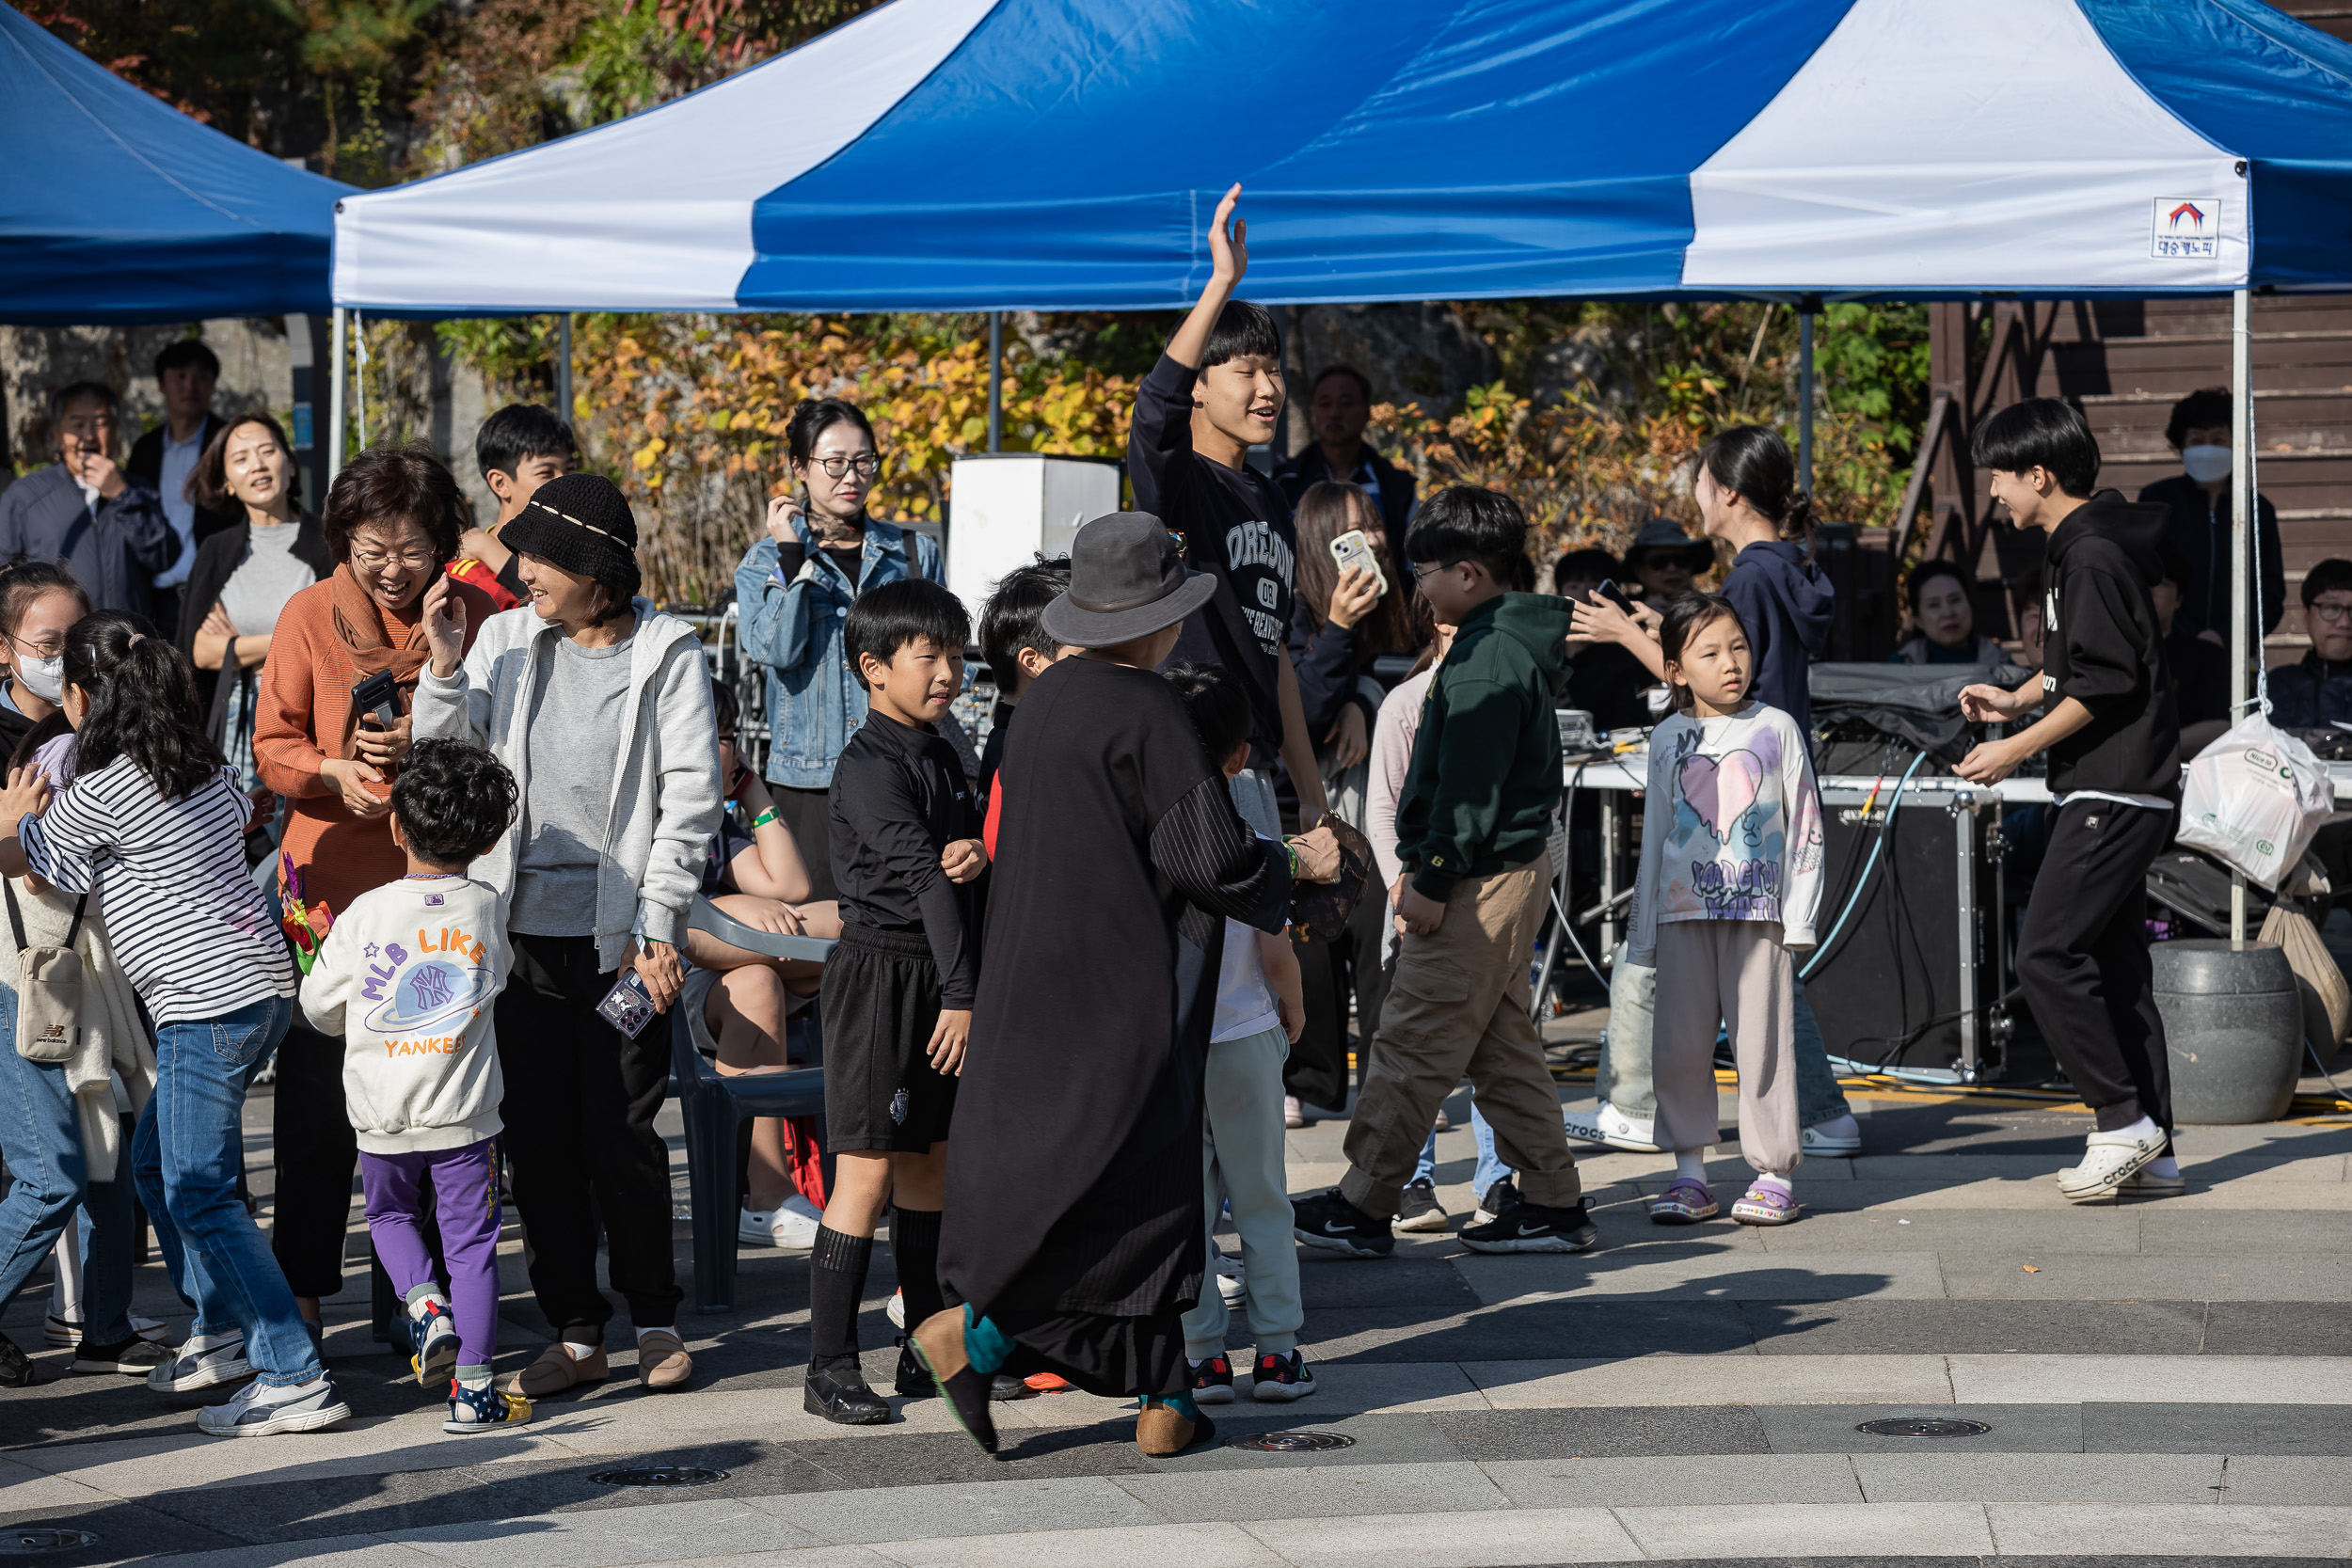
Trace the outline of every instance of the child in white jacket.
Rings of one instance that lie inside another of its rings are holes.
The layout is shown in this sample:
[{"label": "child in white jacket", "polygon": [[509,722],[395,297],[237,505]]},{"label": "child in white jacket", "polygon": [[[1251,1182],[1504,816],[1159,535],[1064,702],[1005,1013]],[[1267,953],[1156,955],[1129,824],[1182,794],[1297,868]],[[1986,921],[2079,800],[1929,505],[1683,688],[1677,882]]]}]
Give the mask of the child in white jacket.
[{"label": "child in white jacket", "polygon": [[1753,1225],[1786,1225],[1799,1216],[1789,1176],[1803,1158],[1795,1078],[1792,949],[1811,948],[1821,886],[1823,849],[1820,804],[1805,736],[1790,716],[1752,697],[1753,653],[1738,610],[1722,595],[1686,594],[1670,605],[1660,631],[1666,676],[1678,711],[1651,734],[1642,855],[1627,961],[1658,969],[1653,1053],[1657,1142],[1677,1157],[1677,1177],[1649,1209],[1658,1224],[1694,1224],[1719,1212],[1704,1177],[1704,1152],[1718,1137],[1712,1055],[1719,1024],[1726,1024],[1739,1066],[1740,1149],[1758,1176],[1732,1210],[1733,1219]]},{"label": "child in white jacket", "polygon": [[[508,952],[498,893],[465,875],[470,863],[508,831],[517,797],[512,775],[490,752],[466,742],[426,739],[409,751],[391,793],[393,837],[408,856],[408,874],[359,896],[335,920],[300,990],[301,1005],[313,1029],[344,1037],[346,1111],[357,1132],[369,1227],[377,1256],[407,1306],[404,1321],[419,1382],[453,1372],[445,1433],[467,1433],[505,1429],[531,1418],[527,1400],[491,1386],[499,1294],[495,1258],[501,1226],[498,1148],[503,1090],[491,1008],[507,977]],[[437,1284],[421,1226],[428,1179],[450,1278],[447,1295]]]}]

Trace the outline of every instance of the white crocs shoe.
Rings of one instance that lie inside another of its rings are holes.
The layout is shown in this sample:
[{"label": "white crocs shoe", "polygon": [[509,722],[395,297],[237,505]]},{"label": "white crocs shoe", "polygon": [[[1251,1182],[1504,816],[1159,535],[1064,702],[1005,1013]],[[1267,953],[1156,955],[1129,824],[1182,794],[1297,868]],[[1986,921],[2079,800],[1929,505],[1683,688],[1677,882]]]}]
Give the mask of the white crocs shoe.
[{"label": "white crocs shoe", "polygon": [[1571,1139],[1637,1152],[1662,1152],[1654,1140],[1654,1124],[1651,1120],[1631,1118],[1605,1101],[1590,1114],[1569,1111],[1562,1113],[1565,1133]]},{"label": "white crocs shoe", "polygon": [[814,1247],[822,1215],[809,1201],[796,1193],[787,1196],[772,1213],[770,1226],[772,1244],[783,1251],[808,1252]]},{"label": "white crocs shoe", "polygon": [[2127,1182],[2162,1153],[2168,1142],[2167,1134],[2160,1130],[2140,1137],[2125,1132],[2092,1132],[2089,1136],[2085,1157],[2079,1165],[2061,1170],[2057,1176],[2062,1196],[2074,1202],[2096,1201],[2114,1197]]}]

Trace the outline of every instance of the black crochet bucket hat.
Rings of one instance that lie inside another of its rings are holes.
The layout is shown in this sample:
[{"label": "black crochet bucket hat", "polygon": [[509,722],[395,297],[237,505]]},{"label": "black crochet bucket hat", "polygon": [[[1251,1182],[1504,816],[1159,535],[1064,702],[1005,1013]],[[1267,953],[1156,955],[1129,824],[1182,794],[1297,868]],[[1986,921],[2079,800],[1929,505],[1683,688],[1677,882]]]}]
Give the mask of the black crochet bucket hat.
[{"label": "black crochet bucket hat", "polygon": [[635,555],[639,536],[633,514],[624,496],[611,481],[594,474],[573,472],[548,481],[535,491],[522,511],[500,530],[500,542],[512,550],[536,555],[565,570],[594,578],[625,597],[635,595],[642,580]]}]

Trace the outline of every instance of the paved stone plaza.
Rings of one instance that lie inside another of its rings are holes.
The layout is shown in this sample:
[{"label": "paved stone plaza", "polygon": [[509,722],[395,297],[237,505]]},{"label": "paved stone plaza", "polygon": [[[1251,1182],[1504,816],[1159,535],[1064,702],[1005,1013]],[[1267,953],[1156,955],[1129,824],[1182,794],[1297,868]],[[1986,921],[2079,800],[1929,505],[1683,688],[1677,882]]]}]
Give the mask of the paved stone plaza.
[{"label": "paved stone plaza", "polygon": [[[1304,1429],[1354,1439],[1337,1453],[1283,1456],[1219,1447],[1166,1462],[1137,1454],[1131,1408],[1069,1392],[998,1407],[1004,1455],[985,1458],[926,1400],[882,1428],[836,1428],[803,1412],[797,1387],[807,1354],[804,1259],[747,1250],[735,1316],[681,1318],[699,1372],[689,1393],[643,1394],[620,1323],[612,1334],[614,1379],[505,1436],[444,1437],[442,1408],[370,1334],[363,1266],[329,1307],[328,1364],[358,1418],[326,1434],[238,1442],[199,1436],[192,1412],[127,1380],[64,1377],[65,1352],[37,1354],[45,1382],[0,1396],[0,1557],[36,1528],[96,1531],[96,1545],[40,1555],[59,1564],[151,1560],[235,1568],[291,1563],[579,1568],[624,1564],[835,1565],[1461,1565],[1636,1561],[1905,1563],[2344,1560],[2352,1541],[2352,1119],[2188,1132],[2180,1141],[2188,1196],[2086,1210],[2060,1201],[2050,1174],[2079,1149],[2084,1116],[2019,1101],[1898,1095],[1862,1100],[1866,1153],[1803,1168],[1806,1219],[1784,1231],[1651,1227],[1639,1200],[1663,1186],[1667,1159],[1601,1150],[1583,1162],[1602,1243],[1583,1257],[1479,1258],[1447,1236],[1405,1238],[1387,1262],[1304,1257],[1309,1353],[1322,1389],[1302,1403],[1215,1410],[1220,1435]],[[521,1367],[543,1343],[509,1212],[501,1375]],[[1326,1121],[1290,1136],[1292,1188],[1305,1194],[1338,1179],[1343,1126]],[[882,1309],[894,1284],[880,1246],[865,1323],[868,1377],[886,1389],[895,1353]],[[617,1465],[703,1465],[727,1478],[694,1489],[615,1489],[592,1478]],[[1989,1433],[1946,1439],[1864,1436],[1859,1422],[1909,1415],[1973,1418]],[[1443,1197],[1457,1216],[1469,1208],[1470,1134],[1441,1136]],[[47,1286],[35,1285],[0,1325],[37,1353]],[[266,1194],[268,1100],[248,1106],[256,1182]],[[141,1271],[141,1307],[178,1312],[157,1264]],[[1730,1157],[1712,1173],[1735,1184],[1746,1168]]]}]

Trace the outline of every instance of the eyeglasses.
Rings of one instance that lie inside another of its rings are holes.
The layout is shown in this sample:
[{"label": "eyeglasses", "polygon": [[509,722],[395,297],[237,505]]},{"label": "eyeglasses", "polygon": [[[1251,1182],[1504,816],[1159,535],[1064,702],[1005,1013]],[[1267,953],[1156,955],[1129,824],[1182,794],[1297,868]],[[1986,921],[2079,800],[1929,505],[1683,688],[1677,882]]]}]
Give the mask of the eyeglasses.
[{"label": "eyeglasses", "polygon": [[853,457],[834,455],[813,460],[814,466],[821,468],[829,477],[837,480],[852,468],[860,478],[870,480],[877,475],[882,465],[880,455],[868,453]]},{"label": "eyeglasses", "polygon": [[720,745],[732,747],[738,745],[738,732],[720,732],[717,736],[717,740]]},{"label": "eyeglasses", "polygon": [[349,551],[350,562],[356,568],[365,571],[376,571],[395,562],[406,570],[421,570],[429,568],[435,563],[435,556],[430,546],[392,553],[355,547]]},{"label": "eyeglasses", "polygon": [[2307,607],[2310,612],[2325,624],[2338,626],[2352,621],[2352,604],[2316,602]]},{"label": "eyeglasses", "polygon": [[61,634],[48,637],[36,641],[23,641],[9,634],[8,640],[11,646],[34,658],[46,659],[58,657],[62,654],[63,639]]},{"label": "eyeglasses", "polygon": [[1412,576],[1417,585],[1424,584],[1431,576],[1451,569],[1447,563],[1433,562],[1413,565]]}]

